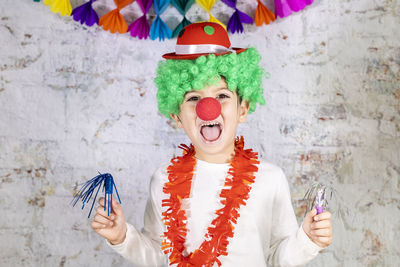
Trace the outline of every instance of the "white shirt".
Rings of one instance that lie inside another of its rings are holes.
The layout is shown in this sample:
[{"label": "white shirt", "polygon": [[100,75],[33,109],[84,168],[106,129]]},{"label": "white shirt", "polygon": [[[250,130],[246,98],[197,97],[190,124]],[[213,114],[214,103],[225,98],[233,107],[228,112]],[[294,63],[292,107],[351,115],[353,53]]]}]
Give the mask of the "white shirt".
[{"label": "white shirt", "polygon": [[[302,226],[298,226],[291,202],[290,192],[287,180],[281,168],[271,163],[261,162],[254,182],[245,206],[240,207],[240,216],[235,226],[233,238],[229,238],[229,244],[227,248],[228,255],[218,257],[224,267],[235,267],[294,266],[302,266],[314,258],[322,248],[310,240],[305,233]],[[137,231],[131,224],[127,223],[127,229],[126,238],[122,244],[112,245],[106,240],[107,244],[124,257],[139,266],[155,267],[160,266],[168,266],[168,254],[164,254],[160,249],[161,237],[166,229],[162,222],[162,212],[165,208],[161,206],[162,200],[170,197],[161,191],[168,178],[166,170],[168,164],[160,167],[153,175],[150,186],[150,194],[147,204],[144,217],[144,226],[141,232]],[[197,159],[195,170],[193,177],[190,197],[181,206],[186,210],[187,220],[187,231],[184,253],[190,253],[201,245],[208,227],[216,216],[215,211],[222,207],[219,196],[229,168],[229,163],[223,164],[210,163]]]}]

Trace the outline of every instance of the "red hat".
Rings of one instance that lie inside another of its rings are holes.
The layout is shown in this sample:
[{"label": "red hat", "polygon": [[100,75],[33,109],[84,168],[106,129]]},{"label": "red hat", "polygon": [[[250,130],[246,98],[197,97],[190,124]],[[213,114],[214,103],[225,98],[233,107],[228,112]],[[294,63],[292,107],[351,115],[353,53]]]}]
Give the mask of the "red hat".
[{"label": "red hat", "polygon": [[238,54],[246,50],[248,48],[232,48],[227,32],[220,24],[212,22],[200,22],[188,25],[181,30],[178,36],[175,52],[165,54],[161,57],[168,59],[195,59],[203,55],[215,54],[217,56],[235,52]]}]

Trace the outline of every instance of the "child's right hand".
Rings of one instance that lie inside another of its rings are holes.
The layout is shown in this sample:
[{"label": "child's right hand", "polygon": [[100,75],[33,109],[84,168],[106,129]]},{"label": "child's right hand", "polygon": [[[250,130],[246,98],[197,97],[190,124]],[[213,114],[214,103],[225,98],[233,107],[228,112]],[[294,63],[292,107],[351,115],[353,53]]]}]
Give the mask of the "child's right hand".
[{"label": "child's right hand", "polygon": [[91,224],[92,229],[97,233],[108,240],[111,244],[116,245],[121,243],[125,240],[126,234],[127,229],[123,212],[121,207],[119,203],[112,199],[112,206],[113,212],[107,217],[107,210],[104,210],[104,199],[103,197],[99,199],[99,205],[96,211],[96,214]]}]

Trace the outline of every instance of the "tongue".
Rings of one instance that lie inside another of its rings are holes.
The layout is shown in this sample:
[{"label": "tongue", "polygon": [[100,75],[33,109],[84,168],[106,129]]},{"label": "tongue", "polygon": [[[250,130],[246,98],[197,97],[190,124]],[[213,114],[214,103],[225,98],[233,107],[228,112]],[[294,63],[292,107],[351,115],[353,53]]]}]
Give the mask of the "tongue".
[{"label": "tongue", "polygon": [[220,127],[216,125],[212,127],[206,126],[202,127],[201,132],[204,138],[208,141],[212,141],[216,140],[219,136],[220,132]]}]

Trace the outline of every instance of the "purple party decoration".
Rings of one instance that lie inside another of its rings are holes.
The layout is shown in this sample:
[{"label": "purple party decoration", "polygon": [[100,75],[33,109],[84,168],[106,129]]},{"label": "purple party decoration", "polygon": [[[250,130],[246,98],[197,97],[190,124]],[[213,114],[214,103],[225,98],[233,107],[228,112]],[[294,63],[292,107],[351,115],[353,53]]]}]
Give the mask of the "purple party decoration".
[{"label": "purple party decoration", "polygon": [[249,16],[241,11],[238,10],[236,6],[237,0],[222,0],[225,4],[234,9],[235,9],[235,11],[231,17],[228,22],[227,29],[231,31],[231,33],[233,33],[237,32],[242,33],[244,29],[243,27],[243,23],[249,24],[253,24],[253,19]]},{"label": "purple party decoration", "polygon": [[73,9],[71,15],[75,21],[77,21],[84,25],[84,22],[87,26],[91,26],[96,23],[97,25],[99,21],[99,18],[96,12],[92,7],[92,3],[96,1],[97,0],[90,0],[84,4],[77,7]]},{"label": "purple party decoration", "polygon": [[305,201],[307,205],[307,211],[311,211],[314,207],[317,211],[317,214],[323,213],[326,208],[328,203],[328,197],[330,200],[335,193],[335,197],[336,196],[336,192],[332,185],[322,183],[318,182],[311,185],[303,198],[303,201]]},{"label": "purple party decoration", "polygon": [[150,28],[146,13],[148,12],[152,4],[152,0],[137,0],[136,2],[138,3],[143,13],[143,15],[129,25],[128,30],[133,37],[137,37],[140,39],[147,39],[149,36]]},{"label": "purple party decoration", "polygon": [[316,193],[315,200],[315,207],[317,210],[317,214],[319,214],[323,212],[324,211],[325,201],[325,192],[326,188],[322,188],[318,188],[318,189]]},{"label": "purple party decoration", "polygon": [[274,0],[275,4],[275,15],[280,17],[283,18],[289,16],[292,12],[297,12],[304,9],[307,5],[313,4],[313,0]]}]

